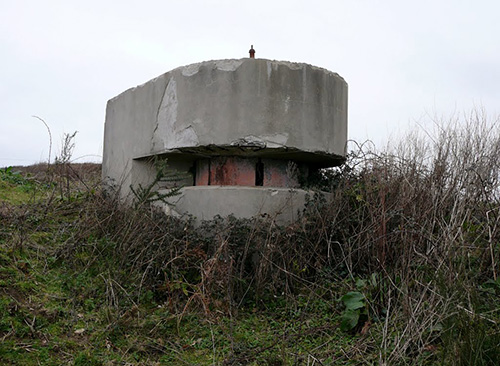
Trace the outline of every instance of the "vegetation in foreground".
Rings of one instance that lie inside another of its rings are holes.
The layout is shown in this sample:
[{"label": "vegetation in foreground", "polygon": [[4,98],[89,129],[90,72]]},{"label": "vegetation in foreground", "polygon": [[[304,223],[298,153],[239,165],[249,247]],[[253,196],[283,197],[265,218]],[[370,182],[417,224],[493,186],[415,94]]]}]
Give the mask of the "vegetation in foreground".
[{"label": "vegetation in foreground", "polygon": [[324,172],[318,184],[331,195],[328,199],[314,193],[297,222],[285,227],[276,226],[271,216],[257,220],[215,219],[195,229],[191,222],[168,218],[147,204],[125,207],[111,193],[100,190],[98,165],[72,165],[67,158],[55,164],[18,169],[4,168],[0,174],[0,362],[15,365],[461,365],[496,365],[500,357],[500,257],[500,197],[499,184],[500,128],[476,113],[464,121],[439,126],[428,137],[410,136],[397,147],[378,153],[363,145],[352,150],[343,168]]}]

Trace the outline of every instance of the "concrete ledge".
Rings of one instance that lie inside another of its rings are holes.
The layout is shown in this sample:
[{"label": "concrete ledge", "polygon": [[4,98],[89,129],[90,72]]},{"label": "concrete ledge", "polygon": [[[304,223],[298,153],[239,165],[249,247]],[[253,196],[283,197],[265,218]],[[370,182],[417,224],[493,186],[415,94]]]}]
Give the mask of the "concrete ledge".
[{"label": "concrete ledge", "polygon": [[274,217],[279,224],[284,224],[292,222],[297,219],[297,213],[304,208],[306,196],[309,192],[300,189],[229,186],[193,186],[183,188],[180,195],[171,198],[170,202],[173,206],[164,207],[168,214],[179,216],[190,214],[194,216],[197,221],[213,219],[217,215],[224,217],[232,214],[238,218],[249,218],[265,214]]}]

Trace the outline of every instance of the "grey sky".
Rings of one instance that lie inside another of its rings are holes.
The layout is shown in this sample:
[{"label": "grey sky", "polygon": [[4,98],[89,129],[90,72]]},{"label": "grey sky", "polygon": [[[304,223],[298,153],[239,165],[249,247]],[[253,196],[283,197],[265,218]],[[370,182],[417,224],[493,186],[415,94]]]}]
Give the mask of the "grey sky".
[{"label": "grey sky", "polygon": [[0,0],[0,166],[29,164],[47,160],[49,147],[47,131],[41,122],[31,116],[36,115],[44,119],[51,129],[54,140],[52,158],[58,153],[63,133],[78,131],[74,156],[77,162],[100,161],[106,101],[117,94],[177,67],[206,60],[247,57],[250,43],[257,49],[256,57],[309,63],[339,73],[349,83],[349,138],[359,140],[372,139],[380,146],[393,134],[406,130],[410,122],[426,120],[428,114],[447,117],[456,112],[467,111],[474,107],[483,107],[491,117],[500,113],[500,2],[493,0],[431,0],[412,1],[394,0],[224,1],[195,0],[161,1],[110,1]]}]

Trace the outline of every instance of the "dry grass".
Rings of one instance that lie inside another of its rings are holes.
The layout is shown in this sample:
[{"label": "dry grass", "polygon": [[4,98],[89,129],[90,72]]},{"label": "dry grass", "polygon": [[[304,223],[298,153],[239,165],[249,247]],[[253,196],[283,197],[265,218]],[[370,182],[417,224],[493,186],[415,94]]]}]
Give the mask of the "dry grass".
[{"label": "dry grass", "polygon": [[[181,321],[190,311],[202,314],[212,323],[223,317],[234,318],[241,309],[269,310],[276,298],[287,299],[288,306],[293,308],[301,296],[327,303],[337,316],[342,310],[337,300],[349,290],[362,292],[366,301],[366,309],[352,332],[359,335],[359,342],[345,351],[344,358],[376,362],[381,365],[417,364],[487,365],[500,357],[500,309],[497,303],[500,290],[499,274],[500,250],[500,197],[499,185],[500,129],[497,121],[490,121],[481,113],[475,112],[468,116],[445,123],[434,123],[434,129],[411,134],[400,143],[383,151],[377,151],[368,145],[356,145],[342,168],[325,173],[331,196],[327,202],[321,194],[313,195],[297,221],[285,227],[277,226],[271,218],[254,220],[216,219],[194,229],[191,222],[166,217],[152,207],[143,206],[136,208],[124,206],[116,197],[105,195],[98,189],[88,194],[76,205],[70,198],[77,189],[66,185],[60,196],[68,207],[77,210],[77,219],[71,223],[72,229],[58,248],[58,257],[83,271],[94,271],[104,278],[107,305],[114,310],[109,323],[122,321],[132,305],[139,306],[148,292]],[[57,173],[61,183],[94,181],[100,168],[95,164],[69,165]],[[40,166],[25,169],[41,180],[50,175]],[[328,354],[310,354],[319,363]],[[61,205],[52,204],[53,209],[62,210]]]}]

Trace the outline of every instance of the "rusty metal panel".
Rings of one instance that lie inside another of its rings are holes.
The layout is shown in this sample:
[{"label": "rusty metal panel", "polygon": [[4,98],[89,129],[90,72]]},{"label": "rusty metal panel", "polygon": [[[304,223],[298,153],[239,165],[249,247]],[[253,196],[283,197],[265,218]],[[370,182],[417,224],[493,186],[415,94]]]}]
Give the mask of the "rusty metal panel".
[{"label": "rusty metal panel", "polygon": [[[255,158],[225,157],[220,156],[209,159],[198,160],[196,166],[196,185],[246,186],[256,186],[256,174],[257,164],[259,160]],[[284,160],[266,159],[262,159],[261,163],[263,166],[263,175],[262,186],[267,187],[298,187],[298,170],[291,169],[294,164]]]},{"label": "rusty metal panel", "polygon": [[298,183],[298,177],[292,166],[288,161],[283,160],[263,159],[264,169],[264,178],[263,187],[297,187]]},{"label": "rusty metal panel", "polygon": [[255,169],[256,159],[246,159],[234,157],[218,157],[211,160],[210,173],[210,184],[213,185],[240,186],[255,186]]},{"label": "rusty metal panel", "polygon": [[201,159],[203,160],[199,160],[196,162],[196,166],[195,185],[198,186],[204,185],[208,185],[210,184],[209,179],[210,175],[209,170],[210,172],[210,159]]}]

